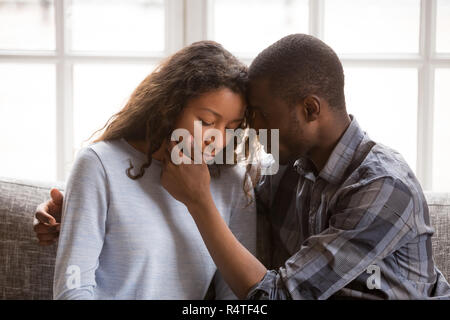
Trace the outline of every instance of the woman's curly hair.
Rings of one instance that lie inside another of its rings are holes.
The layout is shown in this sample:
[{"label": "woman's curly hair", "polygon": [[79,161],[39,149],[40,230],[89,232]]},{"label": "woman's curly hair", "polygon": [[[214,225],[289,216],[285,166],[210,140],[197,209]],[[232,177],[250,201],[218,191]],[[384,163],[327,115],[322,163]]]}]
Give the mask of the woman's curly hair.
[{"label": "woman's curly hair", "polygon": [[[143,176],[146,170],[152,163],[152,154],[157,151],[165,140],[169,140],[173,131],[177,119],[189,100],[202,94],[222,88],[227,88],[245,97],[248,81],[248,68],[218,43],[211,41],[200,41],[192,44],[182,49],[165,60],[149,75],[141,82],[131,95],[123,109],[111,117],[104,126],[93,134],[103,131],[93,142],[124,138],[128,140],[145,140],[148,144],[147,161],[141,165],[138,174],[131,174],[132,162],[126,173],[132,179],[137,179]],[[249,197],[251,187],[247,181],[251,170],[248,166],[244,181],[244,190]],[[249,110],[248,107],[241,128],[249,128]],[[214,165],[210,170],[219,173],[218,165]]]}]

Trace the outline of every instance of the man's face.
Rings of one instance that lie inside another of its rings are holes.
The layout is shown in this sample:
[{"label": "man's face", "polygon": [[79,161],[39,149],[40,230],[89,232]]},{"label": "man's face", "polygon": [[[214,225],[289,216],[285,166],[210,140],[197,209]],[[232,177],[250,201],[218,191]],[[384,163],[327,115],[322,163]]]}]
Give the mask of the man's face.
[{"label": "man's face", "polygon": [[307,154],[311,147],[313,140],[313,129],[310,124],[306,122],[306,118],[304,113],[304,109],[301,105],[295,106],[290,106],[281,98],[273,94],[270,88],[269,81],[265,79],[251,81],[249,87],[249,95],[248,97],[250,106],[255,110],[255,117],[253,126],[256,130],[263,129],[279,129],[279,150],[280,164],[285,164]]}]

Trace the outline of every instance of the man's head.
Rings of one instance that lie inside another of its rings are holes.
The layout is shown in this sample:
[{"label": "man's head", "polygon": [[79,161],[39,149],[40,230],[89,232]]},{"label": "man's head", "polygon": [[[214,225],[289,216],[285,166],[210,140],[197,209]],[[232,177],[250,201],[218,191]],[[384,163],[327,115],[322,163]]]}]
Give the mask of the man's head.
[{"label": "man's head", "polygon": [[280,129],[280,164],[307,155],[313,150],[323,137],[325,128],[347,116],[345,105],[344,88],[344,75],[342,65],[334,51],[322,41],[314,37],[303,34],[295,34],[284,37],[260,53],[254,60],[249,69],[250,84],[249,89],[249,104],[255,111],[254,128]]}]

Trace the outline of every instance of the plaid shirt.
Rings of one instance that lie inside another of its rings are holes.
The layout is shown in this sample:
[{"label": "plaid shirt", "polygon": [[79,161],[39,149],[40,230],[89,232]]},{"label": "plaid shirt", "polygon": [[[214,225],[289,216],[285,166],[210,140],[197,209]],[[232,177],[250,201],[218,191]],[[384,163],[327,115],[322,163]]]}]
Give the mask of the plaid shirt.
[{"label": "plaid shirt", "polygon": [[[323,169],[316,175],[310,162],[304,159],[299,160],[275,176],[264,176],[256,190],[259,220],[258,237],[260,259],[270,269],[261,281],[250,290],[247,299],[358,299],[422,299],[431,297],[450,298],[450,287],[440,271],[435,267],[432,256],[431,237],[434,231],[430,225],[428,207],[420,185],[415,176],[400,154],[387,147],[371,141],[352,116],[351,123],[336,146]],[[281,192],[274,196],[276,189]]]}]

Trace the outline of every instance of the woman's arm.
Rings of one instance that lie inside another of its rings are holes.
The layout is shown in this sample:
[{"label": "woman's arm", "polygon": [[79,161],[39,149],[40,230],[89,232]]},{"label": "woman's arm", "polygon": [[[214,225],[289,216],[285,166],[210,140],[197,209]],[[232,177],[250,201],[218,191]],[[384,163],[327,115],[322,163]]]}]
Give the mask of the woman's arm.
[{"label": "woman's arm", "polygon": [[105,233],[105,227],[108,204],[107,193],[107,177],[101,162],[96,153],[91,148],[87,147],[79,151],[66,186],[66,193],[63,205],[62,219],[56,261],[54,280],[54,299],[94,299],[94,289],[96,285],[95,271],[98,267],[99,257],[103,244]]}]

